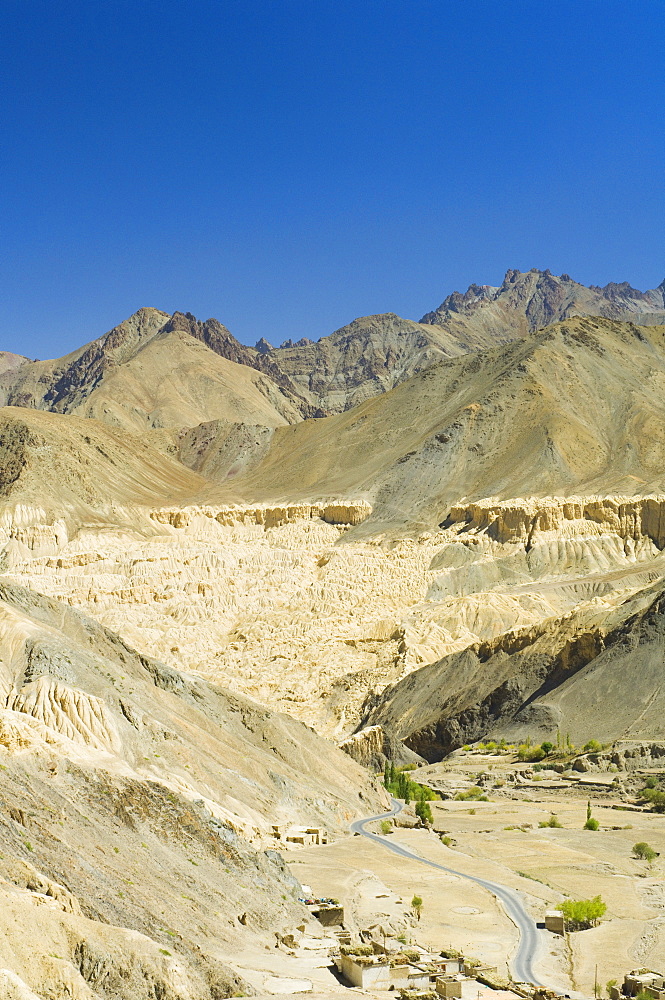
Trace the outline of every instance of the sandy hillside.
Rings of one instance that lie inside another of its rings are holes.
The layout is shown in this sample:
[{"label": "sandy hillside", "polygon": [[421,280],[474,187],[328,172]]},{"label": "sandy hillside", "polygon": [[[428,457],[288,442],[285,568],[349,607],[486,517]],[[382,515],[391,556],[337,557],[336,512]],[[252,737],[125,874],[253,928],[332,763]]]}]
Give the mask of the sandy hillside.
[{"label": "sandy hillside", "polygon": [[4,707],[0,714],[0,822],[3,846],[0,861],[0,967],[41,996],[146,1000],[158,995],[187,1000],[211,1000],[248,989],[230,966],[239,952],[252,953],[310,920],[297,898],[301,888],[286,873],[271,833],[273,823],[314,825],[338,835],[353,817],[380,807],[384,797],[350,758],[300,724],[138,654],[113,633],[71,609],[4,581],[0,586],[1,680]]}]

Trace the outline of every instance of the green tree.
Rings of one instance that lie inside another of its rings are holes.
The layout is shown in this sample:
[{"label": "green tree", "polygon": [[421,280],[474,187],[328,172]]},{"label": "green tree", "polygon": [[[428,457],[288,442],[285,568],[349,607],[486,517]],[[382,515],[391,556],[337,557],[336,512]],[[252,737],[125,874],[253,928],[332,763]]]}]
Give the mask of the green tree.
[{"label": "green tree", "polygon": [[591,806],[590,801],[588,801],[587,808],[586,821],[584,825],[584,829],[588,830],[597,831],[599,827],[599,823],[596,819],[592,817]]},{"label": "green tree", "polygon": [[658,853],[645,842],[638,842],[633,845],[632,851],[635,858],[646,861],[650,864],[654,861]]},{"label": "green tree", "polygon": [[415,810],[416,814],[421,820],[423,822],[429,824],[433,824],[433,817],[431,809],[427,801],[421,800],[417,802]]},{"label": "green tree", "polygon": [[380,826],[381,832],[384,836],[392,832],[392,823],[387,820],[382,820]]},{"label": "green tree", "polygon": [[576,930],[596,925],[605,913],[607,908],[599,895],[587,900],[567,900],[557,905],[557,909],[562,912],[567,925],[571,925],[571,929]]},{"label": "green tree", "polygon": [[612,994],[612,989],[617,986],[617,979],[610,979],[606,984],[606,991],[609,998]]},{"label": "green tree", "polygon": [[650,804],[653,811],[659,813],[665,812],[665,792],[655,789],[646,787],[641,791],[640,796],[642,799]]},{"label": "green tree", "polygon": [[554,744],[548,741],[545,741],[541,744],[541,748],[545,755],[549,755],[555,748]]},{"label": "green tree", "polygon": [[414,895],[411,902],[411,906],[413,910],[417,917],[418,921],[420,921],[423,904],[423,901],[421,897],[417,895]]}]

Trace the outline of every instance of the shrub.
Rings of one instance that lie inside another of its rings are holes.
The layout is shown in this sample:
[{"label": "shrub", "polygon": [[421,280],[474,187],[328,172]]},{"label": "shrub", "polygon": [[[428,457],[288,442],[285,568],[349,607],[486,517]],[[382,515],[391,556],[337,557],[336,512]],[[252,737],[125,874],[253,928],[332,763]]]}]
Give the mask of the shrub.
[{"label": "shrub", "polygon": [[411,906],[414,911],[419,921],[421,918],[421,913],[423,905],[423,901],[421,897],[417,895],[414,895],[411,902]]},{"label": "shrub", "polygon": [[562,824],[560,823],[556,814],[552,813],[550,816],[549,820],[540,822],[539,825],[540,828],[562,828]]},{"label": "shrub", "polygon": [[638,859],[647,861],[648,863],[652,863],[658,855],[656,851],[645,842],[639,842],[634,844],[632,850],[633,855]]},{"label": "shrub", "polygon": [[655,775],[651,775],[646,778],[645,787],[649,789],[654,789],[658,787],[658,780]]},{"label": "shrub", "polygon": [[537,762],[542,760],[547,755],[541,746],[532,747],[527,743],[522,743],[518,749],[518,757],[520,761],[529,762]]},{"label": "shrub", "polygon": [[380,826],[381,832],[384,836],[392,832],[392,823],[388,820],[382,820]]},{"label": "shrub", "polygon": [[487,797],[483,792],[482,788],[476,785],[471,787],[465,791],[459,792],[455,795],[455,799],[459,801],[488,801]]},{"label": "shrub", "polygon": [[586,821],[584,825],[584,829],[588,830],[597,831],[599,827],[598,821],[592,817],[590,800],[587,805]]},{"label": "shrub", "polygon": [[583,750],[586,752],[598,752],[602,750],[602,744],[595,739],[591,739],[584,745]]},{"label": "shrub", "polygon": [[368,957],[374,954],[373,949],[369,944],[357,944],[353,945],[342,945],[340,949],[341,954],[351,956],[359,956]]},{"label": "shrub", "polygon": [[654,812],[660,813],[665,812],[665,793],[657,789],[646,787],[641,791],[640,795],[642,799],[650,804]]}]

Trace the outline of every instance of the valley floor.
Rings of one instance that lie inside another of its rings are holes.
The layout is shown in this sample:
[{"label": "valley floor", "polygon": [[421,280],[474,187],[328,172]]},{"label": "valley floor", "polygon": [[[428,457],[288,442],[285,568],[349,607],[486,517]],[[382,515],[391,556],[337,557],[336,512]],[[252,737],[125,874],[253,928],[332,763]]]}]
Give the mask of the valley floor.
[{"label": "valley floor", "polygon": [[[517,890],[534,922],[544,922],[545,912],[566,898],[588,898],[600,894],[608,908],[598,927],[561,936],[542,930],[535,966],[539,978],[553,989],[574,996],[592,996],[596,972],[601,986],[637,967],[665,968],[665,864],[658,859],[652,866],[632,857],[632,844],[644,840],[665,857],[665,815],[626,810],[619,796],[585,787],[570,791],[547,787],[547,778],[514,791],[488,790],[488,802],[446,800],[433,803],[434,823],[432,831],[395,827],[389,838],[417,853],[463,874],[480,876]],[[494,967],[504,976],[517,943],[517,930],[491,894],[458,876],[429,869],[415,861],[396,856],[373,841],[353,836],[325,846],[295,850],[288,855],[290,871],[303,883],[311,885],[314,893],[339,898],[345,908],[345,922],[350,929],[381,928],[389,936],[403,938],[437,950],[453,947]],[[467,785],[474,783],[472,768],[495,768],[497,781],[513,764],[469,753],[415,772],[416,779],[466,779]],[[599,823],[598,831],[583,830],[588,800]],[[425,901],[419,923],[411,914],[410,900],[415,893]],[[561,828],[539,827],[555,812]],[[442,843],[441,836],[451,837],[450,847]]]}]

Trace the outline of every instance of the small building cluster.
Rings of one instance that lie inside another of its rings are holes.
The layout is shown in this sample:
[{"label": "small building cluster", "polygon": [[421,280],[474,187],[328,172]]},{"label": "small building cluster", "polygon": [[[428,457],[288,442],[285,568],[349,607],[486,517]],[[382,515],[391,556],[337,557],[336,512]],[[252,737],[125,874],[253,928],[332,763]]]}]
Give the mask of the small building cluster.
[{"label": "small building cluster", "polygon": [[494,967],[485,965],[454,951],[430,952],[420,946],[410,945],[396,951],[368,938],[362,943],[343,946],[332,956],[340,975],[350,986],[372,991],[396,991],[402,1000],[439,1000],[443,998],[461,998],[463,994],[463,983],[471,981],[497,991],[497,996],[513,995],[528,1000],[563,1000],[560,995],[546,989],[503,979]]},{"label": "small building cluster", "polygon": [[645,993],[655,1000],[665,1000],[665,977],[658,973],[645,969],[632,971],[624,976],[624,981],[621,987],[617,986],[610,987],[610,1000],[620,1000],[624,997],[635,997],[641,993]]},{"label": "small building cluster", "polygon": [[339,972],[349,985],[371,990],[389,990],[408,991],[408,996],[413,991],[435,991],[439,996],[461,998],[465,967],[463,956],[450,957],[443,953],[433,954],[417,947],[411,946],[400,951],[388,951],[376,942],[366,944],[342,946],[335,962]]},{"label": "small building cluster", "polygon": [[274,839],[283,843],[305,846],[324,845],[328,843],[328,833],[320,828],[299,826],[292,826],[288,827],[273,823],[271,832]]}]

